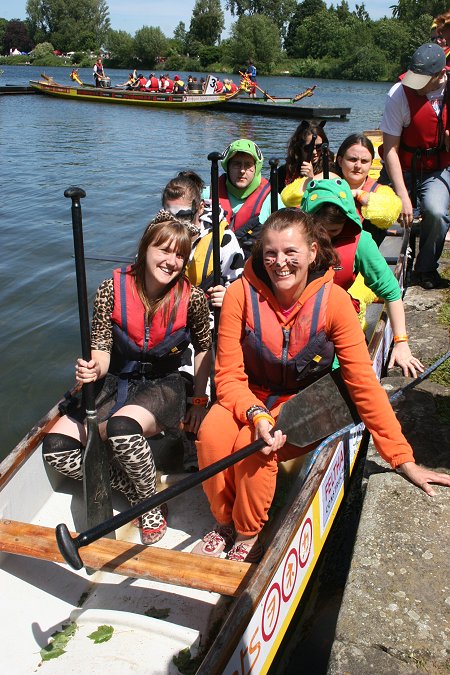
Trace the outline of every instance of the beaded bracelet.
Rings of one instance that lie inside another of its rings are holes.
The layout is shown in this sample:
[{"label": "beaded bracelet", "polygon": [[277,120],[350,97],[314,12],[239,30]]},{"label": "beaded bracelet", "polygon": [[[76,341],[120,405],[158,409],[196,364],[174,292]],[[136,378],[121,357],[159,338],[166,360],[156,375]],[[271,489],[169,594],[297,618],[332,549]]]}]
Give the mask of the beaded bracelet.
[{"label": "beaded bracelet", "polygon": [[404,342],[408,342],[408,336],[406,335],[398,335],[400,336],[394,335],[393,340],[395,344],[397,343]]},{"label": "beaded bracelet", "polygon": [[258,405],[253,405],[246,411],[246,415],[247,419],[250,423],[253,423],[253,419],[256,414],[263,414],[270,415],[269,410],[266,408],[262,406]]}]

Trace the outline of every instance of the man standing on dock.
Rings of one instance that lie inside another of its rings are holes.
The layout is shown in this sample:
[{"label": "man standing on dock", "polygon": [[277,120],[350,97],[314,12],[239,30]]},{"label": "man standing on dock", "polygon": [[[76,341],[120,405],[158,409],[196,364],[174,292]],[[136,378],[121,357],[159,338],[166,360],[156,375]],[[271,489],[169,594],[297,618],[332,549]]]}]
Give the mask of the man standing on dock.
[{"label": "man standing on dock", "polygon": [[450,118],[448,110],[449,93],[447,80],[445,52],[437,44],[427,43],[418,48],[414,53],[408,70],[389,91],[380,128],[383,133],[383,154],[385,165],[395,191],[402,201],[402,211],[399,218],[404,227],[410,227],[413,220],[413,209],[418,203],[422,218],[420,228],[420,248],[415,265],[419,285],[428,290],[440,287],[443,283],[437,269],[450,222],[449,212],[450,198]]}]

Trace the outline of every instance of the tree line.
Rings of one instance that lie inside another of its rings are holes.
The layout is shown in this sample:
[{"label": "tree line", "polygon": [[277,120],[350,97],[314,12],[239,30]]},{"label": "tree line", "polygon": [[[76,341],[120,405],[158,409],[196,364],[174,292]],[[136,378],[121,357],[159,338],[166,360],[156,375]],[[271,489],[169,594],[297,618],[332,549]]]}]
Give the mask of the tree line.
[{"label": "tree line", "polygon": [[[28,0],[26,7],[27,17],[25,21],[0,19],[0,50],[3,55],[15,48],[30,54],[31,61],[55,50],[74,53],[72,59],[78,65],[89,65],[93,54],[101,49],[109,55],[105,65],[121,68],[153,69],[163,63],[167,70],[192,70],[237,71],[251,58],[257,66],[260,75],[286,71],[296,76],[366,80],[393,80],[406,65],[409,57],[419,45],[429,40],[432,18],[448,10],[444,0],[401,0],[391,6],[392,16],[374,20],[370,18],[363,2],[352,12],[346,0],[329,5],[323,0],[224,0],[196,0],[188,28],[181,20],[170,37],[166,36],[159,27],[144,25],[132,35],[126,31],[111,29],[107,0]],[[221,39],[225,24],[222,3],[236,20],[232,23],[229,37]]]}]

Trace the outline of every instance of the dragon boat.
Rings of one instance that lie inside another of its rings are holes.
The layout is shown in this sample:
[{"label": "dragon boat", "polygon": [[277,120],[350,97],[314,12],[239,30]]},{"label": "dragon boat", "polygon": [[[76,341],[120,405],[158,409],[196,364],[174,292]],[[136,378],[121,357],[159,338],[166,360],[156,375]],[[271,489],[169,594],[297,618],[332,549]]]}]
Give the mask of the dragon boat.
[{"label": "dragon boat", "polygon": [[[125,673],[199,673],[204,675],[266,673],[272,664],[326,542],[365,438],[363,423],[355,423],[323,440],[301,465],[294,462],[289,469],[281,469],[274,509],[262,535],[265,553],[259,565],[193,555],[191,550],[207,530],[212,516],[200,485],[169,501],[168,532],[157,546],[141,546],[137,529],[128,524],[116,530],[116,539],[102,538],[82,549],[83,568],[75,570],[67,565],[56,544],[55,527],[63,521],[73,533],[84,529],[85,507],[81,482],[68,480],[42,461],[41,441],[62,414],[57,403],[0,464],[0,580],[2,591],[2,663],[8,672],[32,673],[42,666],[42,673]],[[382,304],[369,306],[367,335],[375,372],[381,377],[392,344],[392,332]],[[167,451],[167,439],[150,440],[159,468],[159,491],[166,490],[181,481],[181,453]],[[385,238],[385,255],[396,259],[395,273],[402,287],[405,278],[407,234]],[[116,513],[128,508],[125,499],[114,493],[114,509]]]}]

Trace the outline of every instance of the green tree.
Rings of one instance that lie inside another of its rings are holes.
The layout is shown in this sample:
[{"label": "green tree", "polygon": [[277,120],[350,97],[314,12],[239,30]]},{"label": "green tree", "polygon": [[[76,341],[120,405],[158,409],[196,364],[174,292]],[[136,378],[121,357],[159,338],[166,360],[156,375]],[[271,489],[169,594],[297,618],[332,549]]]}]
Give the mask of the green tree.
[{"label": "green tree", "polygon": [[125,31],[120,30],[118,31],[110,29],[105,40],[104,44],[110,55],[108,61],[111,66],[125,68],[131,67],[134,63],[136,59],[135,41],[131,35]]},{"label": "green tree", "polygon": [[317,14],[322,11],[327,11],[326,3],[322,0],[305,0],[298,4],[289,23],[284,43],[284,47],[289,57],[292,56],[295,49],[296,34],[297,30],[304,20]]},{"label": "green tree", "polygon": [[105,0],[27,0],[26,9],[33,39],[36,41],[51,40],[56,47],[62,51],[97,50],[103,44],[110,26],[108,5]]},{"label": "green tree", "polygon": [[6,30],[7,26],[9,22],[7,19],[1,18],[0,19],[0,54],[3,54],[8,53],[7,52],[4,45],[4,37]]},{"label": "green tree", "polygon": [[154,67],[157,57],[166,55],[168,48],[168,43],[167,39],[159,27],[154,27],[144,26],[136,32],[134,38],[136,54],[142,64],[151,68]]},{"label": "green tree", "polygon": [[355,16],[361,21],[367,22],[370,20],[370,16],[366,10],[364,3],[360,5],[356,4],[355,7]]},{"label": "green tree", "polygon": [[173,34],[173,42],[175,43],[177,51],[181,54],[185,54],[187,50],[186,49],[186,44],[187,34],[186,27],[184,22],[180,21],[176,27]]},{"label": "green tree", "polygon": [[22,52],[29,52],[33,48],[34,43],[29,34],[28,27],[26,23],[18,19],[14,19],[7,22],[5,28],[2,41],[3,45],[4,53],[8,54],[11,49],[17,49]]},{"label": "green tree", "polygon": [[399,0],[397,4],[390,6],[394,18],[404,21],[412,22],[425,14],[434,17],[447,11],[448,9],[448,0]]},{"label": "green tree", "polygon": [[250,59],[254,61],[260,72],[270,73],[279,59],[281,50],[279,29],[271,19],[264,15],[255,14],[251,16],[242,16],[232,25],[229,46],[230,57],[234,68],[241,67]]},{"label": "green tree", "polygon": [[284,35],[288,23],[291,19],[296,9],[296,0],[227,0],[226,7],[230,10],[232,15],[240,17],[243,16],[264,15],[276,24],[281,34]]},{"label": "green tree", "polygon": [[220,37],[225,25],[224,16],[221,6],[220,0],[196,0],[191,19],[189,33],[190,40],[195,40],[204,45],[212,46],[220,42]]}]

